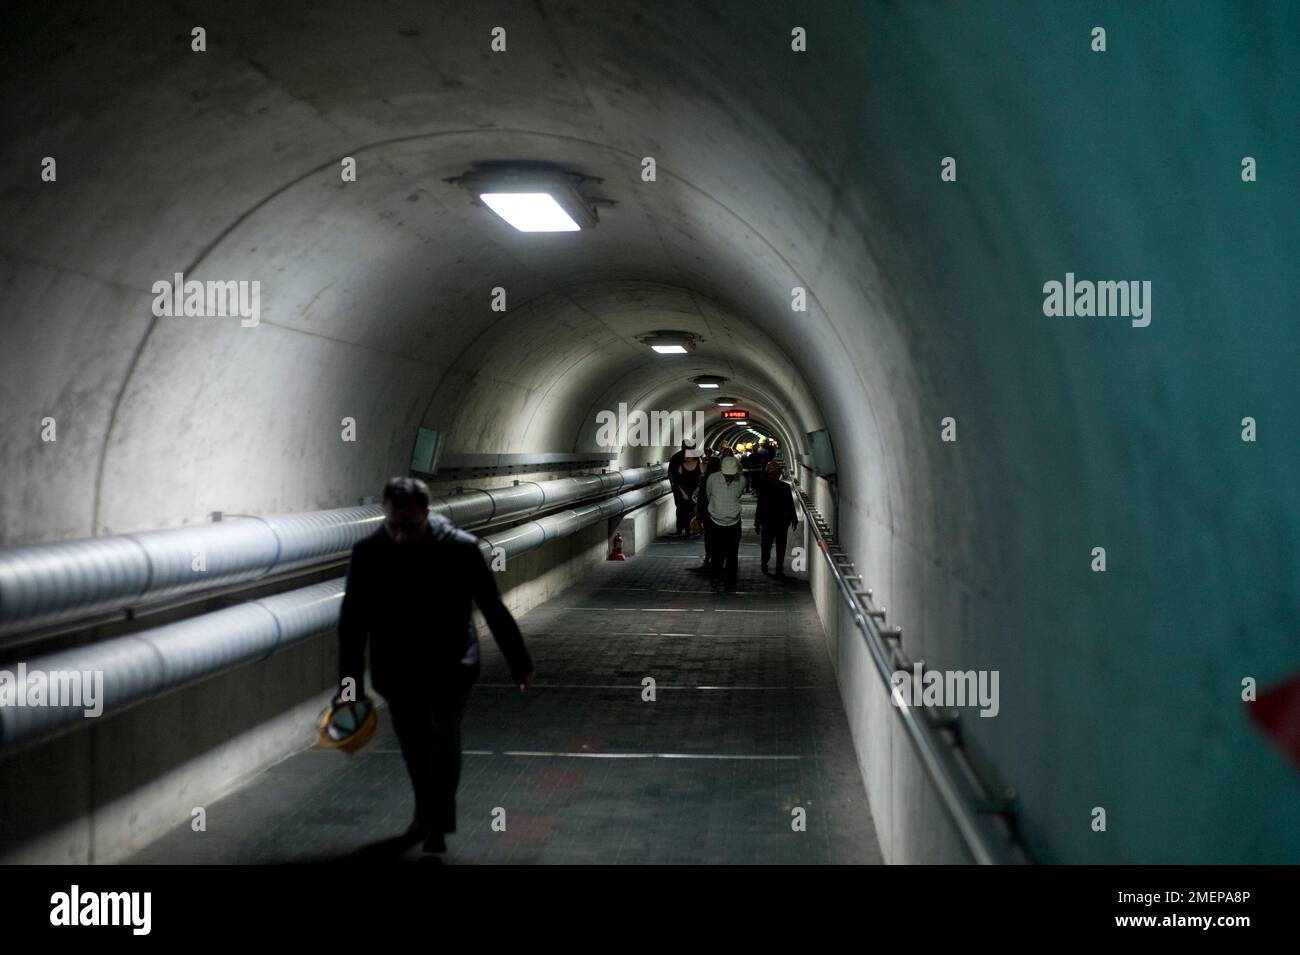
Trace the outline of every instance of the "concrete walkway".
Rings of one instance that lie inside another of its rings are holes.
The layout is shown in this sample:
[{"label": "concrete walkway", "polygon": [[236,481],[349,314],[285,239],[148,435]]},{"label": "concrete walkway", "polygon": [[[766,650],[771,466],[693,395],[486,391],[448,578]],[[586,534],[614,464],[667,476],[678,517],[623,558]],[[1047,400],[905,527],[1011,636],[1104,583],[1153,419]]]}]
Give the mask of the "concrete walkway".
[{"label": "concrete walkway", "polygon": [[[691,572],[703,548],[698,539],[661,538],[630,561],[603,563],[589,578],[519,619],[538,672],[538,687],[524,695],[511,685],[501,656],[489,636],[483,635],[483,672],[466,712],[458,829],[441,859],[448,863],[876,863],[881,856],[818,619],[804,579],[783,583],[761,575],[749,502],[738,593],[715,596],[704,577]],[[207,832],[180,826],[128,861],[139,863],[250,863],[330,861],[377,853],[376,844],[402,831],[412,817],[413,794],[386,714],[375,740],[354,758],[316,748],[294,755],[207,808]],[[795,807],[806,810],[806,831],[792,831]],[[642,701],[644,677],[656,681],[655,701]],[[504,810],[505,831],[493,830],[494,810]],[[415,847],[400,858],[435,862]]]}]

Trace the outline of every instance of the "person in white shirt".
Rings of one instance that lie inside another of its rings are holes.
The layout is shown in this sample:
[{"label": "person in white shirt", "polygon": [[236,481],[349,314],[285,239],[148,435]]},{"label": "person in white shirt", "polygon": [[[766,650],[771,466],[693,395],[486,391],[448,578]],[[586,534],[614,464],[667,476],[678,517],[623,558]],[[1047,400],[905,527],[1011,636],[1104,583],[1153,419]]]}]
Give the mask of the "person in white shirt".
[{"label": "person in white shirt", "polygon": [[742,533],[740,498],[744,487],[740,477],[740,462],[733,456],[723,457],[720,471],[709,476],[707,483],[708,507],[713,537],[708,547],[712,555],[712,586],[715,591],[722,585],[729,593],[736,589],[738,552]]}]

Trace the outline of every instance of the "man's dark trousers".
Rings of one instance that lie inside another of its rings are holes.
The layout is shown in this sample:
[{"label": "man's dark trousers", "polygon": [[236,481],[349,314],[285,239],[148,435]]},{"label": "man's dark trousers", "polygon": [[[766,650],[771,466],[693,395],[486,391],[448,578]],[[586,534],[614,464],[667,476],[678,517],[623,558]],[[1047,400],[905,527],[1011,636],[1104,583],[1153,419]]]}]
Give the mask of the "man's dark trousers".
[{"label": "man's dark trousers", "polygon": [[713,552],[715,544],[716,534],[715,527],[706,512],[700,519],[703,530],[705,553],[704,567],[710,569],[715,566],[715,560]]},{"label": "man's dark trousers", "polygon": [[742,533],[742,522],[738,520],[735,524],[728,525],[714,524],[715,530],[714,544],[712,550],[712,566],[714,580],[722,580],[725,586],[735,588],[738,575],[738,554]]},{"label": "man's dark trousers", "polygon": [[454,675],[438,682],[407,690],[386,699],[405,764],[415,792],[415,825],[435,833],[453,833],[456,829],[455,798],[461,771],[461,723],[468,696],[481,666],[476,663],[472,665],[459,664]]},{"label": "man's dark trousers", "polygon": [[784,562],[787,545],[787,537],[788,525],[782,523],[778,525],[765,524],[761,526],[761,563],[765,567],[768,563],[774,541],[776,546],[776,571],[783,572]]}]

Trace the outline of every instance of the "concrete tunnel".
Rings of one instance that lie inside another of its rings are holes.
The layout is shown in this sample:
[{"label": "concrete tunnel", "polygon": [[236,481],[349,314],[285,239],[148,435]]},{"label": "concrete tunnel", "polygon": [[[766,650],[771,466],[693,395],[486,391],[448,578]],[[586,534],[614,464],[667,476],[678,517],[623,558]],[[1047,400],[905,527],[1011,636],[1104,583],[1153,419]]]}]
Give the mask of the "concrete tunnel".
[{"label": "concrete tunnel", "polygon": [[[781,443],[787,474],[825,524],[801,517],[806,592],[878,858],[891,864],[979,860],[913,736],[878,671],[865,630],[902,627],[890,644],[931,668],[1000,674],[998,713],[962,712],[960,741],[997,786],[995,822],[1019,862],[1289,863],[1300,859],[1295,751],[1262,726],[1242,686],[1276,701],[1300,666],[1296,421],[1300,9],[1281,3],[580,3],[569,0],[185,5],[142,2],[13,8],[5,35],[0,351],[0,551],[374,503],[386,477],[410,473],[421,434],[437,437],[436,496],[664,464],[676,447],[601,443],[601,411],[704,413],[713,442],[729,436],[714,397],[728,394]],[[8,861],[123,862],[212,801],[303,749],[335,676],[335,643],[329,629],[286,650],[0,757],[0,856]],[[530,612],[601,572],[615,529],[631,537],[627,573],[673,521],[663,498],[515,557],[498,584],[528,637]],[[518,233],[454,181],[486,163],[543,164],[572,175],[599,221],[572,233]],[[203,603],[0,637],[2,667],[229,605],[230,595],[205,594]],[[259,318],[156,316],[155,282],[259,280]],[[1146,317],[1047,315],[1044,284],[1146,281]],[[862,622],[838,585],[832,543],[887,616]],[[689,335],[693,352],[658,356],[645,339],[662,330]],[[540,692],[546,692],[546,644],[536,644]]]}]

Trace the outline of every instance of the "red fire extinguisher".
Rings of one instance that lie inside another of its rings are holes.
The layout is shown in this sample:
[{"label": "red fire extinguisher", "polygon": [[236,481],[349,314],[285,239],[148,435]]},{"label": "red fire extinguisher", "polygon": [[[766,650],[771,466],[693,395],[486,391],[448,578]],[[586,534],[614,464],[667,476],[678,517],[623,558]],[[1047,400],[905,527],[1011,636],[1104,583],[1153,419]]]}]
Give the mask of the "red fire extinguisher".
[{"label": "red fire extinguisher", "polygon": [[621,534],[617,533],[613,536],[611,544],[611,550],[606,560],[612,560],[622,561],[627,559],[623,551],[623,546]]}]

